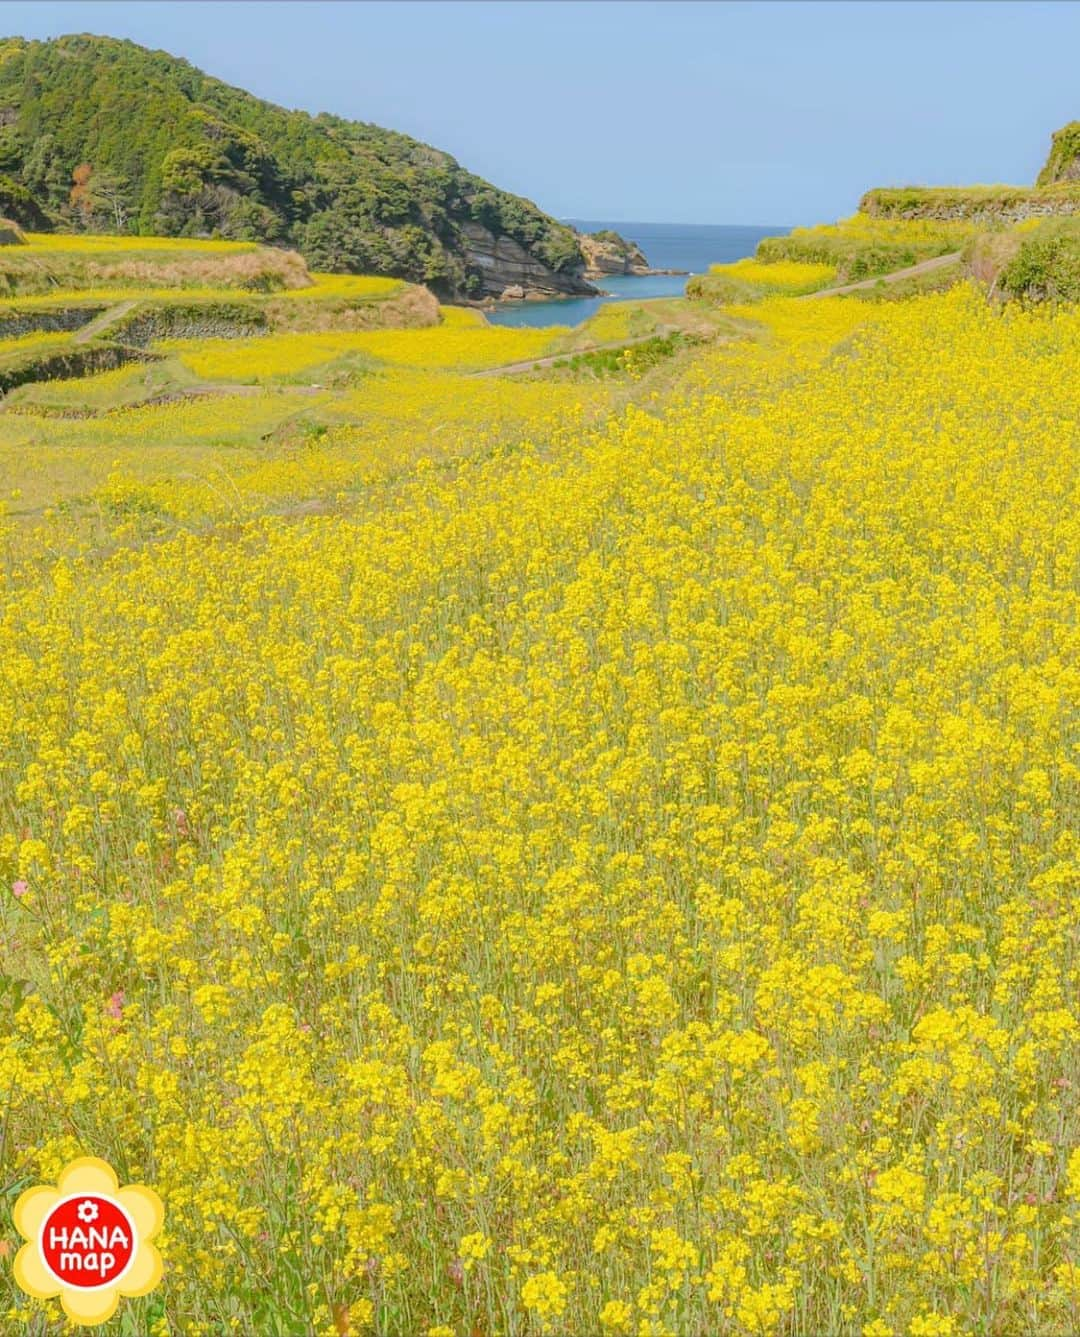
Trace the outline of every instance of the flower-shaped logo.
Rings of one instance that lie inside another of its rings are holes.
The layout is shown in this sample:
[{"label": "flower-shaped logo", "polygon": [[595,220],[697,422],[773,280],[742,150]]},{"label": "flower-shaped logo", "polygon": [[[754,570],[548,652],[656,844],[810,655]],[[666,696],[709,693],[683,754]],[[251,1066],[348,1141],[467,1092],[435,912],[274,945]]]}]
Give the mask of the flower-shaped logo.
[{"label": "flower-shaped logo", "polygon": [[36,1186],[21,1194],[14,1208],[14,1224],[27,1243],[20,1248],[14,1263],[14,1279],[26,1293],[41,1300],[59,1295],[64,1311],[72,1321],[87,1326],[104,1323],[115,1313],[120,1296],[143,1296],[159,1283],[163,1266],[157,1249],[150,1242],[163,1226],[163,1207],[158,1194],[138,1184],[119,1189],[117,1176],[105,1161],[85,1156],[68,1163],[55,1186]]}]

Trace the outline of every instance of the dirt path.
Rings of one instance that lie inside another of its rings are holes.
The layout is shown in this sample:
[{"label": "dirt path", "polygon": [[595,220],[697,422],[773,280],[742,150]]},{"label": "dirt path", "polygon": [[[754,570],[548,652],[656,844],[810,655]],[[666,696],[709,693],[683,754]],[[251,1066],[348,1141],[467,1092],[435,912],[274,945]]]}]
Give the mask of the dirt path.
[{"label": "dirt path", "polygon": [[104,330],[116,323],[131,311],[137,305],[137,300],[133,299],[121,302],[109,308],[88,324],[84,326],[75,333],[72,340],[73,344],[82,344],[97,336]]},{"label": "dirt path", "polygon": [[660,327],[650,333],[629,339],[613,341],[585,346],[548,356],[467,373],[468,378],[477,378],[517,374],[527,371],[542,369],[578,355],[613,349],[621,349],[643,343],[672,332],[674,327]]},{"label": "dirt path", "polygon": [[957,264],[961,258],[960,251],[937,256],[908,267],[861,281],[804,294],[801,300],[844,294],[859,290],[871,289],[881,282],[889,284],[928,273]]},{"label": "dirt path", "polygon": [[137,409],[156,407],[192,399],[218,397],[256,397],[267,391],[283,390],[291,394],[309,397],[325,394],[327,388],[318,384],[277,385],[218,383],[209,382],[192,385],[171,387],[147,398],[96,408],[79,408],[74,406],[67,410],[48,410],[35,405],[11,404],[0,398],[0,414],[23,416],[40,416],[68,420],[103,419],[115,414]]}]

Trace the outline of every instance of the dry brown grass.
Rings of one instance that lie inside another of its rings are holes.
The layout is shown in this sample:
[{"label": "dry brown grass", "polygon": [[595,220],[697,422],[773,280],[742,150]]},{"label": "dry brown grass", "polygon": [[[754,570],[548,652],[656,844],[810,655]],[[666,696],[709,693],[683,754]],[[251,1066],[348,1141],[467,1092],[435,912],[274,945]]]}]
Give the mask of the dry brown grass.
[{"label": "dry brown grass", "polygon": [[261,249],[255,252],[218,256],[198,256],[161,262],[143,258],[107,263],[90,262],[85,267],[90,284],[125,284],[172,287],[199,286],[269,291],[303,288],[311,284],[305,260],[295,251]]},{"label": "dry brown grass", "polygon": [[51,250],[16,246],[0,248],[0,291],[9,296],[45,295],[54,293],[116,289],[198,288],[256,292],[271,292],[308,287],[311,280],[303,259],[297,252],[265,248],[216,254],[195,248],[155,249],[140,246],[137,238],[130,250],[116,250],[112,253]]},{"label": "dry brown grass", "polygon": [[987,290],[992,292],[999,275],[1016,254],[1023,240],[1022,235],[1015,231],[978,233],[966,246],[963,257],[966,272]]}]

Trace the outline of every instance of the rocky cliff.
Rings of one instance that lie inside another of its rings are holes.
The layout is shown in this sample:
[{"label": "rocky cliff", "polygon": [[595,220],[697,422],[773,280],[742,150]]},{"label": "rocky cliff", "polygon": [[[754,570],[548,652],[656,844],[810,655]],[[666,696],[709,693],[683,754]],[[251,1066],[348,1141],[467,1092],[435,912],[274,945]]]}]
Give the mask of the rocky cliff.
[{"label": "rocky cliff", "polygon": [[480,278],[481,287],[478,296],[513,299],[528,298],[551,298],[580,295],[596,295],[597,289],[584,278],[582,266],[556,271],[545,264],[511,237],[505,234],[497,235],[480,223],[468,221],[460,225],[470,270]]}]

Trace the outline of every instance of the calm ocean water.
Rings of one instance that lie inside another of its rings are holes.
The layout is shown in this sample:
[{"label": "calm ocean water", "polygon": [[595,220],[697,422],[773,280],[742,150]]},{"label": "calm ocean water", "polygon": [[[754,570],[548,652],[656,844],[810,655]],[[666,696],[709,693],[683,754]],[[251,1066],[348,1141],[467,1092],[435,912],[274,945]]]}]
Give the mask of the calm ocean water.
[{"label": "calm ocean water", "polygon": [[[633,223],[571,219],[565,220],[581,231],[612,229],[641,246],[652,267],[688,270],[690,274],[705,273],[711,264],[730,262],[753,254],[762,237],[787,233],[787,226],[702,225],[661,223]],[[687,281],[686,276],[627,277],[611,276],[596,283],[611,296],[509,304],[486,314],[490,323],[521,326],[577,325],[592,315],[603,302],[681,295]]]}]

